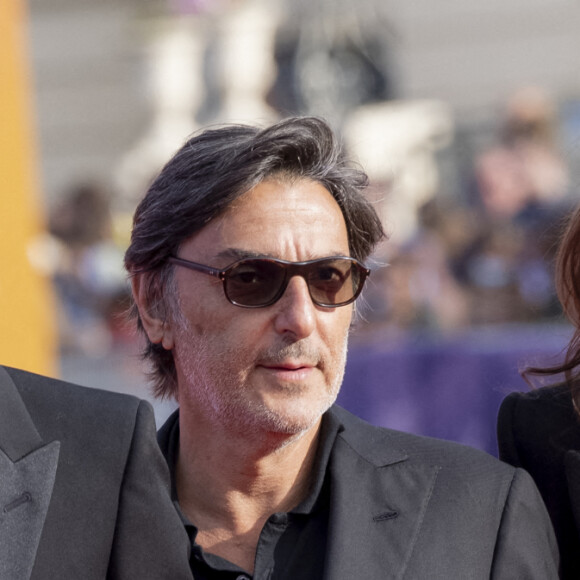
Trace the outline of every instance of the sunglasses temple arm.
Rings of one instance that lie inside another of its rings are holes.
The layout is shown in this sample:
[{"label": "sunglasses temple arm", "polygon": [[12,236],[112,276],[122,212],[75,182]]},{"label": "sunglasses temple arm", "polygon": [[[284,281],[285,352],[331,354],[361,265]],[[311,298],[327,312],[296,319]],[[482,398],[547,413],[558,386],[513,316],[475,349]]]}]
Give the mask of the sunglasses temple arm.
[{"label": "sunglasses temple arm", "polygon": [[224,272],[220,270],[207,266],[179,258],[175,257],[170,257],[169,262],[185,267],[191,270],[200,272],[208,274],[223,280]]}]

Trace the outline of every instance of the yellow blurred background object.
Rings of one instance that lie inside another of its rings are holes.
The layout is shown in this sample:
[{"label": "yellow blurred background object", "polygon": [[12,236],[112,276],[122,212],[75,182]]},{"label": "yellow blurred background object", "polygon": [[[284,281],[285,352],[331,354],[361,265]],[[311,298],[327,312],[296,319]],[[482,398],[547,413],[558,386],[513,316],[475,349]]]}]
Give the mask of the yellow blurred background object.
[{"label": "yellow blurred background object", "polygon": [[31,91],[26,38],[26,8],[22,0],[1,0],[0,5],[0,260],[0,364],[14,366],[41,373],[52,375],[56,373],[57,342],[50,282],[37,265],[43,260],[35,260],[34,254],[41,245],[43,228],[33,124]]}]

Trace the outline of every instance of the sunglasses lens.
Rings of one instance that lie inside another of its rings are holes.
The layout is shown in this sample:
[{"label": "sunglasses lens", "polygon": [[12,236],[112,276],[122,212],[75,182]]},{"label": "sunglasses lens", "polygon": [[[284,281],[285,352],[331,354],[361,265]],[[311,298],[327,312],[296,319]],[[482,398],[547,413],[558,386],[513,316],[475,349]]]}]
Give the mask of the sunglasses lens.
[{"label": "sunglasses lens", "polygon": [[272,261],[260,259],[249,259],[237,263],[227,274],[225,288],[227,296],[232,302],[244,306],[262,306],[274,302],[285,278],[285,269],[282,265]]},{"label": "sunglasses lens", "polygon": [[277,301],[286,289],[286,280],[295,275],[302,276],[307,282],[312,300],[320,306],[330,307],[339,306],[352,302],[362,287],[366,272],[358,263],[346,258],[332,258],[317,260],[303,264],[292,264],[269,259],[256,258],[243,260],[235,264],[226,271],[225,280],[225,292],[230,301],[240,306],[253,307],[267,306]]},{"label": "sunglasses lens", "polygon": [[349,260],[341,259],[329,259],[316,262],[310,265],[307,279],[312,299],[318,304],[324,306],[340,305],[351,301],[358,291],[361,279],[360,272],[356,264]]}]

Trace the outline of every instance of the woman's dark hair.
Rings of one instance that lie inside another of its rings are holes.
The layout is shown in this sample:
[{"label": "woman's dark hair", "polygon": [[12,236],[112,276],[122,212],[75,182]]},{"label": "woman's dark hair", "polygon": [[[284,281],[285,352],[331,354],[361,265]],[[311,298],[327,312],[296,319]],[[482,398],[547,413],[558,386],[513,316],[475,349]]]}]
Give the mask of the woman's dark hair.
[{"label": "woman's dark hair", "polygon": [[[317,117],[296,117],[283,120],[265,129],[242,125],[226,125],[204,131],[191,137],[163,168],[136,209],[130,246],[125,255],[125,266],[130,275],[143,274],[149,305],[164,317],[172,313],[173,266],[168,263],[168,257],[176,255],[181,244],[219,215],[235,200],[267,178],[294,179],[308,179],[320,183],[330,192],[340,207],[346,224],[351,256],[363,262],[384,235],[381,223],[373,207],[362,193],[368,184],[367,175],[347,160],[341,147],[327,123]],[[156,395],[169,396],[176,392],[176,374],[172,353],[147,340],[144,357],[152,363],[152,377]],[[144,331],[138,311],[134,307],[133,312],[137,318],[139,330]]]},{"label": "woman's dark hair", "polygon": [[545,367],[529,367],[524,372],[524,376],[532,375],[549,376],[563,374],[570,388],[576,407],[580,410],[580,251],[580,205],[570,216],[559,246],[556,258],[555,271],[555,278],[557,294],[565,314],[574,327],[574,333],[566,348],[566,354],[562,363]]}]

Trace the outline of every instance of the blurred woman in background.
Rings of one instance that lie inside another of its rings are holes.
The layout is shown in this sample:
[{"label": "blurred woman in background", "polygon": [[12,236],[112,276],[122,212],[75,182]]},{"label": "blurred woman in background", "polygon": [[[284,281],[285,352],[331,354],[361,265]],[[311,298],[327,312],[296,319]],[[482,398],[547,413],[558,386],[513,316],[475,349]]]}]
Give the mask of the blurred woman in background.
[{"label": "blurred woman in background", "polygon": [[524,393],[512,393],[502,402],[498,419],[499,458],[513,465],[526,469],[533,477],[545,501],[554,526],[561,554],[561,578],[566,579],[580,579],[580,206],[571,217],[560,246],[556,264],[556,283],[559,298],[565,313],[574,326],[574,333],[567,347],[563,363],[549,367],[529,367],[523,375],[528,379],[531,375],[550,377],[553,384]]}]

